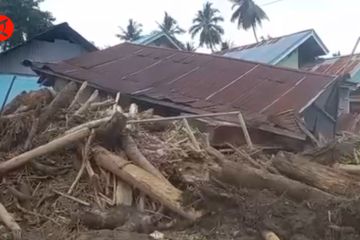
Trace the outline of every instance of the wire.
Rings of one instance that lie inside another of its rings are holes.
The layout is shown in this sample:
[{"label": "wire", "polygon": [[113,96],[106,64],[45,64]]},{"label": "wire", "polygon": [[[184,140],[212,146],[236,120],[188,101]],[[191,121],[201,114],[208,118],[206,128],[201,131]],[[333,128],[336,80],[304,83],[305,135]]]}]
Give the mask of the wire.
[{"label": "wire", "polygon": [[285,0],[275,0],[270,2],[269,2],[259,5],[262,6],[266,6],[274,4]]}]

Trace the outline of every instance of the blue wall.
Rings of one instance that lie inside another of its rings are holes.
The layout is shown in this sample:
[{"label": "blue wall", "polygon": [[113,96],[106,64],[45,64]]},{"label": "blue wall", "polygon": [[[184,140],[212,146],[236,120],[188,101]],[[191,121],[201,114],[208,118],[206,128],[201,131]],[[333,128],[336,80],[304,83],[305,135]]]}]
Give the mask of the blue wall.
[{"label": "blue wall", "polygon": [[[17,77],[15,81],[11,91],[7,102],[11,101],[12,99],[23,91],[38,90],[41,86],[37,83],[38,77],[36,76],[29,76],[17,75]],[[0,106],[2,105],[5,99],[5,97],[14,75],[4,74],[0,74]]]}]

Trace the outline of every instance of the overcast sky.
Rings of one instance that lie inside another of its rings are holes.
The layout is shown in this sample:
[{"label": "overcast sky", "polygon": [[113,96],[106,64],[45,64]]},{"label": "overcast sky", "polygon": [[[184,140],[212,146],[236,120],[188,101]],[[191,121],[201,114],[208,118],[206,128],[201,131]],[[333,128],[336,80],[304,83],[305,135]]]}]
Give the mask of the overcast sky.
[{"label": "overcast sky", "polygon": [[[188,29],[197,11],[201,9],[206,0],[183,0],[179,1],[171,0],[133,0],[129,1],[119,0],[102,0],[98,1],[84,0],[46,0],[40,7],[51,12],[57,18],[56,23],[67,22],[76,30],[89,40],[94,41],[97,46],[102,47],[111,46],[121,42],[114,35],[120,31],[118,26],[126,27],[129,17],[143,24],[144,33],[148,33],[157,28],[156,21],[161,22],[165,11],[177,20],[182,28]],[[359,11],[360,7],[360,0],[277,0],[255,0],[268,14],[270,21],[264,23],[262,28],[258,28],[258,35],[274,37],[307,29],[314,28],[332,53],[339,51],[343,54],[350,53],[357,39],[360,35],[360,29],[357,25],[360,21]],[[227,0],[212,0],[214,7],[219,9],[225,20],[223,24],[225,31],[224,40],[230,40],[237,46],[254,42],[252,31],[237,30],[236,24],[230,22],[232,4]],[[178,38],[184,41],[192,39],[186,34]],[[198,43],[195,38],[194,43]]]}]

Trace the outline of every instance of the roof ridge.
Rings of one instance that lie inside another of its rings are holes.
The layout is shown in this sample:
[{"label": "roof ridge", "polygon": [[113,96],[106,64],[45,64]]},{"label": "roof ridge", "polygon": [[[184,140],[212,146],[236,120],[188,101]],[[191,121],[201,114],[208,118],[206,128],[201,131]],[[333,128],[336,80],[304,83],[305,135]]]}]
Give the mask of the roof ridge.
[{"label": "roof ridge", "polygon": [[34,40],[39,40],[38,38],[51,31],[62,28],[67,28],[75,35],[79,38],[81,39],[83,45],[86,45],[87,48],[93,51],[98,50],[98,48],[90,42],[84,37],[69,25],[68,22],[61,22],[63,23],[56,24],[52,26],[37,34],[23,42],[5,51],[1,52],[0,53],[1,54],[6,53],[15,49]]},{"label": "roof ridge", "polygon": [[225,53],[235,51],[241,48],[244,48],[252,45],[256,45],[261,43],[265,43],[271,41],[286,37],[289,37],[294,35],[303,33],[308,32],[315,32],[315,30],[311,28],[312,29],[308,29],[293,33],[291,33],[275,37],[272,37],[259,42],[251,43],[238,46],[224,51],[220,51],[219,53]]}]

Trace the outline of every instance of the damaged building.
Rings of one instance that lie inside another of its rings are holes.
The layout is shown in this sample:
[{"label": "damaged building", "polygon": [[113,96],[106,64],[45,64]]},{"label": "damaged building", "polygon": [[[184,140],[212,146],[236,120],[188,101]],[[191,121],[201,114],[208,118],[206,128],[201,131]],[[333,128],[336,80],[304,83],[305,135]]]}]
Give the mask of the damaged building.
[{"label": "damaged building", "polygon": [[[58,63],[41,64],[27,61],[25,65],[30,65],[34,71],[40,75],[40,79],[44,85],[53,87],[58,90],[65,86],[68,81],[82,82],[87,81],[90,86],[110,94],[121,93],[121,103],[135,101],[145,108],[155,108],[162,115],[197,114],[236,111],[241,111],[245,118],[255,143],[269,142],[283,144],[285,138],[289,148],[304,146],[303,142],[310,139],[313,143],[319,144],[319,139],[325,141],[331,139],[335,136],[338,115],[339,85],[343,81],[342,77],[284,68],[253,62],[213,55],[186,52],[168,49],[124,43],[107,49],[83,55],[79,57]],[[210,128],[214,143],[231,142],[241,145],[243,141],[237,118],[233,117],[222,117]]]}]

